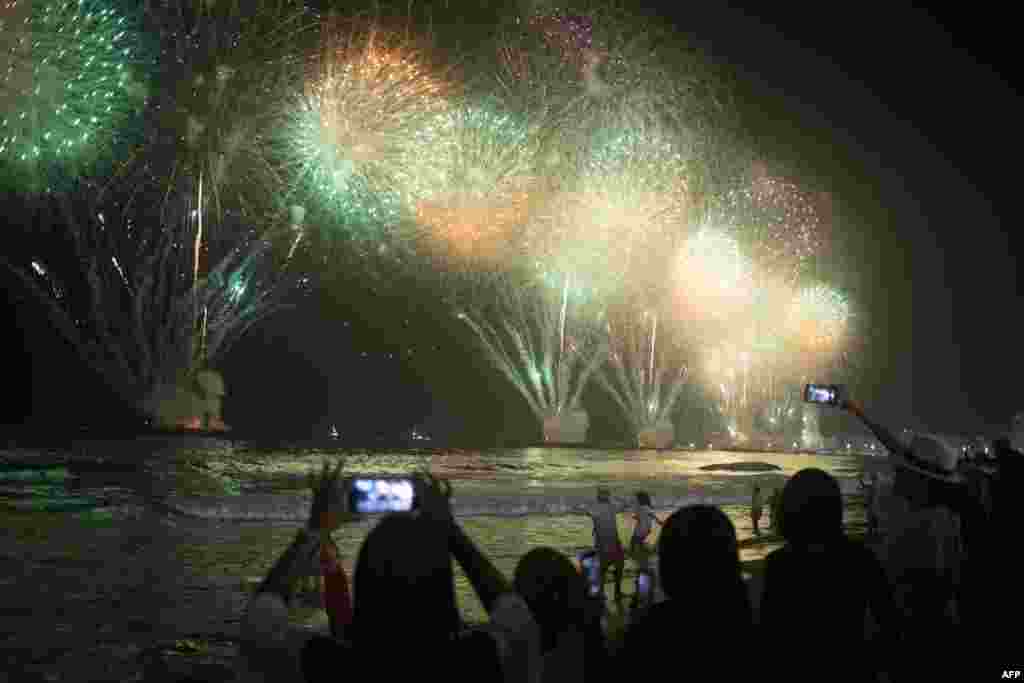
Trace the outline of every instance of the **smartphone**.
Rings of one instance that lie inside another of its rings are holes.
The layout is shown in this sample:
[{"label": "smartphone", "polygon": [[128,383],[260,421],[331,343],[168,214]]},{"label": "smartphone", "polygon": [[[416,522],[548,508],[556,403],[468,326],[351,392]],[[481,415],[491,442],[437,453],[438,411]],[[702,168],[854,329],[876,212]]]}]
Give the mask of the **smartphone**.
[{"label": "smartphone", "polygon": [[811,403],[818,403],[836,406],[840,405],[843,395],[843,389],[842,385],[830,385],[806,384],[804,392],[804,401]]},{"label": "smartphone", "polygon": [[641,570],[637,575],[636,580],[635,591],[638,598],[641,603],[649,603],[652,595],[652,575],[647,571]]},{"label": "smartphone", "polygon": [[352,481],[350,492],[350,510],[357,513],[381,513],[401,511],[408,511],[412,509],[414,494],[413,483],[411,479],[381,479],[357,478]]},{"label": "smartphone", "polygon": [[600,594],[602,587],[600,581],[600,566],[598,557],[596,551],[587,551],[579,554],[579,560],[581,568],[581,572],[587,581],[590,596],[596,596]]}]

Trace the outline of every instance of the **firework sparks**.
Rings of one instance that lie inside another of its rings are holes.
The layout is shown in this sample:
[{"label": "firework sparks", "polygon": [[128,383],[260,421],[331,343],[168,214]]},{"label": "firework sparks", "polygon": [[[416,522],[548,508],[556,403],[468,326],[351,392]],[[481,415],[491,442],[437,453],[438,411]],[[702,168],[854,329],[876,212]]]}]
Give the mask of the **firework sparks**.
[{"label": "firework sparks", "polygon": [[434,155],[433,179],[416,205],[417,221],[427,229],[432,242],[441,249],[450,260],[499,262],[509,258],[515,251],[519,238],[517,232],[525,221],[533,201],[533,189],[537,182],[535,176],[536,139],[521,121],[493,106],[469,106],[456,109],[439,117],[435,135],[440,142]]},{"label": "firework sparks", "polygon": [[658,22],[643,17],[614,2],[583,2],[578,9],[571,7],[537,13],[527,23],[529,30],[502,36],[499,45],[500,67],[497,79],[505,96],[527,112],[540,113],[546,122],[544,159],[552,166],[572,167],[593,146],[592,133],[607,129],[629,130],[655,127],[673,130],[697,156],[706,153],[709,131],[726,119],[718,103],[723,84],[696,51],[684,48],[680,37]]},{"label": "firework sparks", "polygon": [[16,176],[37,181],[58,169],[65,172],[80,170],[100,154],[132,112],[139,108],[144,98],[144,89],[135,81],[130,67],[138,60],[137,27],[112,7],[98,1],[0,0],[0,162],[12,164]]},{"label": "firework sparks", "polygon": [[826,285],[816,285],[804,289],[798,294],[791,307],[788,321],[790,330],[795,334],[804,348],[816,351],[834,351],[841,342],[847,328],[851,313],[849,301],[841,293]]},{"label": "firework sparks", "polygon": [[781,278],[791,287],[806,273],[823,246],[824,225],[815,200],[794,184],[760,173],[748,187],[728,193],[721,205],[712,211],[712,215],[725,217],[740,228],[744,245],[762,273]]},{"label": "firework sparks", "polygon": [[644,431],[670,421],[672,413],[689,379],[689,368],[678,353],[680,348],[671,326],[666,326],[656,311],[626,304],[609,316],[607,327],[610,343],[609,360],[603,372],[597,374],[598,381],[611,395],[638,436]]},{"label": "firework sparks", "polygon": [[700,321],[728,318],[748,305],[752,298],[755,271],[751,262],[742,251],[738,241],[729,231],[705,225],[687,240],[682,249],[677,264],[678,297],[689,319]]},{"label": "firework sparks", "polygon": [[456,316],[472,330],[491,362],[518,390],[540,422],[578,409],[582,392],[589,379],[605,359],[607,347],[594,321],[570,314],[567,319],[564,302],[541,287],[507,279],[497,282],[497,307],[489,314],[480,308]]},{"label": "firework sparks", "polygon": [[667,267],[663,260],[686,217],[689,206],[685,158],[666,137],[635,130],[606,137],[606,141],[582,162],[577,177],[532,217],[526,231],[527,248],[543,274],[571,273],[578,284],[601,298],[627,285],[632,289],[649,291],[652,299]]},{"label": "firework sparks", "polygon": [[422,178],[430,176],[421,172],[437,144],[437,116],[448,109],[454,86],[439,74],[422,43],[408,34],[388,31],[379,26],[340,26],[335,20],[325,23],[323,45],[314,61],[305,86],[305,96],[293,113],[287,133],[286,173],[299,194],[308,194],[339,217],[345,228],[374,230],[397,224],[416,198],[423,195]]}]

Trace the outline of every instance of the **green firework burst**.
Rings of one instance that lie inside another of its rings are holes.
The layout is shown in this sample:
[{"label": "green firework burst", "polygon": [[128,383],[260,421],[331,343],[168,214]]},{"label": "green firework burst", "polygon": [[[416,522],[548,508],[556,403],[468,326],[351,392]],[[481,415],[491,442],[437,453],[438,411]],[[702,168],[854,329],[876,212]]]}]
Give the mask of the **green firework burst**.
[{"label": "green firework burst", "polygon": [[105,3],[88,0],[41,1],[8,0],[0,4],[0,163],[19,185],[31,187],[46,183],[55,171],[77,175],[104,152],[127,118],[140,107],[145,97],[144,87],[137,81],[130,66],[138,60],[138,36],[134,22]]},{"label": "green firework burst", "polygon": [[440,250],[449,261],[448,266],[496,264],[521,256],[521,229],[538,198],[539,182],[536,171],[538,140],[524,119],[509,112],[493,100],[459,106],[439,116],[429,136],[438,142],[429,164],[418,176],[423,184],[416,191],[416,223],[432,245],[432,251]]},{"label": "green firework burst", "polygon": [[398,225],[411,211],[417,191],[423,184],[418,171],[437,145],[435,123],[437,115],[447,109],[452,86],[417,39],[376,26],[339,26],[334,22],[326,24],[324,44],[311,65],[304,93],[289,113],[289,120],[281,136],[280,162],[295,199],[318,207],[333,216],[333,222],[350,236],[376,239],[382,230]]}]

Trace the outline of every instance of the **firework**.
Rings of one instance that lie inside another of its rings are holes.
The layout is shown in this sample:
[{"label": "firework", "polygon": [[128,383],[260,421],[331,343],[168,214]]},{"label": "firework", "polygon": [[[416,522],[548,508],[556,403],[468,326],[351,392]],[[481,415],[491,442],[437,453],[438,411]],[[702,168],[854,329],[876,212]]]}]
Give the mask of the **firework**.
[{"label": "firework", "polygon": [[0,0],[0,164],[9,165],[15,177],[45,184],[55,171],[77,175],[104,152],[130,115],[140,107],[146,94],[131,70],[139,58],[137,25],[105,2],[86,0]]},{"label": "firework", "polygon": [[157,78],[163,86],[152,97],[149,142],[121,168],[126,184],[148,185],[167,199],[161,201],[163,223],[181,222],[189,233],[198,234],[205,252],[208,242],[218,257],[234,246],[238,236],[227,232],[230,217],[256,231],[282,221],[288,209],[283,197],[284,183],[273,165],[273,140],[282,123],[284,104],[301,71],[297,55],[300,40],[311,26],[299,2],[291,0],[273,0],[250,12],[227,3],[179,5],[151,8],[147,16],[149,33],[161,44]]},{"label": "firework", "polygon": [[757,263],[761,272],[781,279],[792,286],[806,273],[823,246],[825,226],[813,197],[792,183],[761,174],[747,187],[727,193],[723,201],[710,211],[714,219],[727,220],[740,228],[742,241],[751,258]]},{"label": "firework", "polygon": [[788,317],[788,326],[803,348],[813,351],[834,351],[842,341],[850,318],[850,304],[844,295],[827,285],[815,285],[802,290],[793,302]]},{"label": "firework", "polygon": [[608,320],[607,327],[610,343],[609,357],[604,372],[598,373],[597,379],[613,398],[631,425],[636,435],[669,421],[689,377],[689,367],[679,356],[679,347],[673,331],[656,311],[627,305]]},{"label": "firework", "polygon": [[722,321],[731,319],[736,313],[746,310],[752,300],[756,271],[750,260],[743,252],[739,242],[730,230],[703,224],[686,242],[680,251],[675,275],[677,284],[677,296],[684,318],[694,322],[699,326],[714,320]]},{"label": "firework", "polygon": [[416,205],[416,221],[425,229],[435,250],[440,250],[450,266],[456,261],[471,264],[483,261],[492,265],[511,258],[520,242],[519,232],[534,202],[537,139],[521,119],[501,109],[493,103],[459,107],[439,117],[433,135],[439,142],[432,155],[431,178]]},{"label": "firework", "polygon": [[578,165],[578,156],[590,153],[593,132],[609,129],[630,130],[656,127],[672,130],[696,158],[707,155],[714,127],[728,119],[718,103],[724,101],[719,92],[724,84],[697,52],[686,48],[684,38],[662,23],[642,16],[617,2],[580,2],[555,10],[545,10],[530,17],[525,29],[509,31],[499,37],[497,82],[502,93],[515,106],[545,122],[543,159],[554,169]]},{"label": "firework", "polygon": [[540,422],[578,409],[583,388],[604,360],[607,348],[599,328],[595,321],[568,314],[564,297],[560,299],[535,283],[506,278],[497,283],[495,305],[489,309],[481,308],[479,301],[471,302],[477,308],[458,312],[457,317],[471,329],[491,362],[516,388]]},{"label": "firework", "polygon": [[424,193],[424,182],[432,177],[424,167],[440,145],[438,115],[448,110],[454,85],[444,77],[424,42],[406,33],[389,31],[379,25],[341,24],[332,20],[324,24],[324,40],[306,79],[304,95],[294,108],[284,134],[283,168],[295,195],[332,213],[351,235],[396,225]]},{"label": "firework", "polygon": [[574,178],[531,217],[526,231],[527,249],[544,278],[570,275],[577,286],[585,289],[598,299],[606,297],[623,288],[646,292],[649,300],[658,299],[656,291],[664,281],[668,265],[665,258],[687,216],[689,195],[687,191],[687,160],[666,136],[636,130],[607,136],[604,142],[583,160]]}]

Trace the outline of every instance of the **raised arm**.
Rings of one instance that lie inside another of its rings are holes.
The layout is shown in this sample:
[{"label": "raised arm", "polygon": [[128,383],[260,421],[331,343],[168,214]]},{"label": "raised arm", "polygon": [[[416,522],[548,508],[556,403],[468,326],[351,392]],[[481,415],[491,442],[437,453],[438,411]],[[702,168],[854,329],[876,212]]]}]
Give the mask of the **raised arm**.
[{"label": "raised arm", "polygon": [[449,548],[451,553],[462,568],[486,610],[490,613],[500,595],[514,591],[511,584],[497,568],[476,546],[455,521],[452,515],[449,500],[451,491],[449,483],[439,481],[427,473],[421,473],[415,480],[417,507],[421,515],[445,528],[449,539]]},{"label": "raised arm", "polygon": [[319,568],[319,558],[322,540],[338,527],[346,515],[339,479],[343,464],[339,463],[332,472],[325,462],[320,478],[310,475],[310,485],[313,495],[310,516],[305,527],[298,532],[292,543],[279,558],[256,590],[256,594],[270,593],[281,598],[287,604],[291,601],[294,580]]},{"label": "raised arm", "polygon": [[864,412],[862,406],[852,399],[844,399],[842,403],[842,407],[849,412],[857,417],[863,422],[890,453],[904,455],[908,455],[908,449],[886,428],[870,419]]},{"label": "raised arm", "polygon": [[330,532],[339,525],[345,515],[337,480],[341,469],[340,464],[332,474],[326,466],[319,480],[312,477],[313,503],[309,521],[275,563],[258,587],[246,606],[241,623],[242,652],[246,660],[245,665],[261,675],[276,680],[299,680],[301,676],[299,654],[309,637],[308,633],[291,628],[288,618],[288,606],[292,597],[292,588],[297,578],[315,572],[319,573],[321,545]]}]

